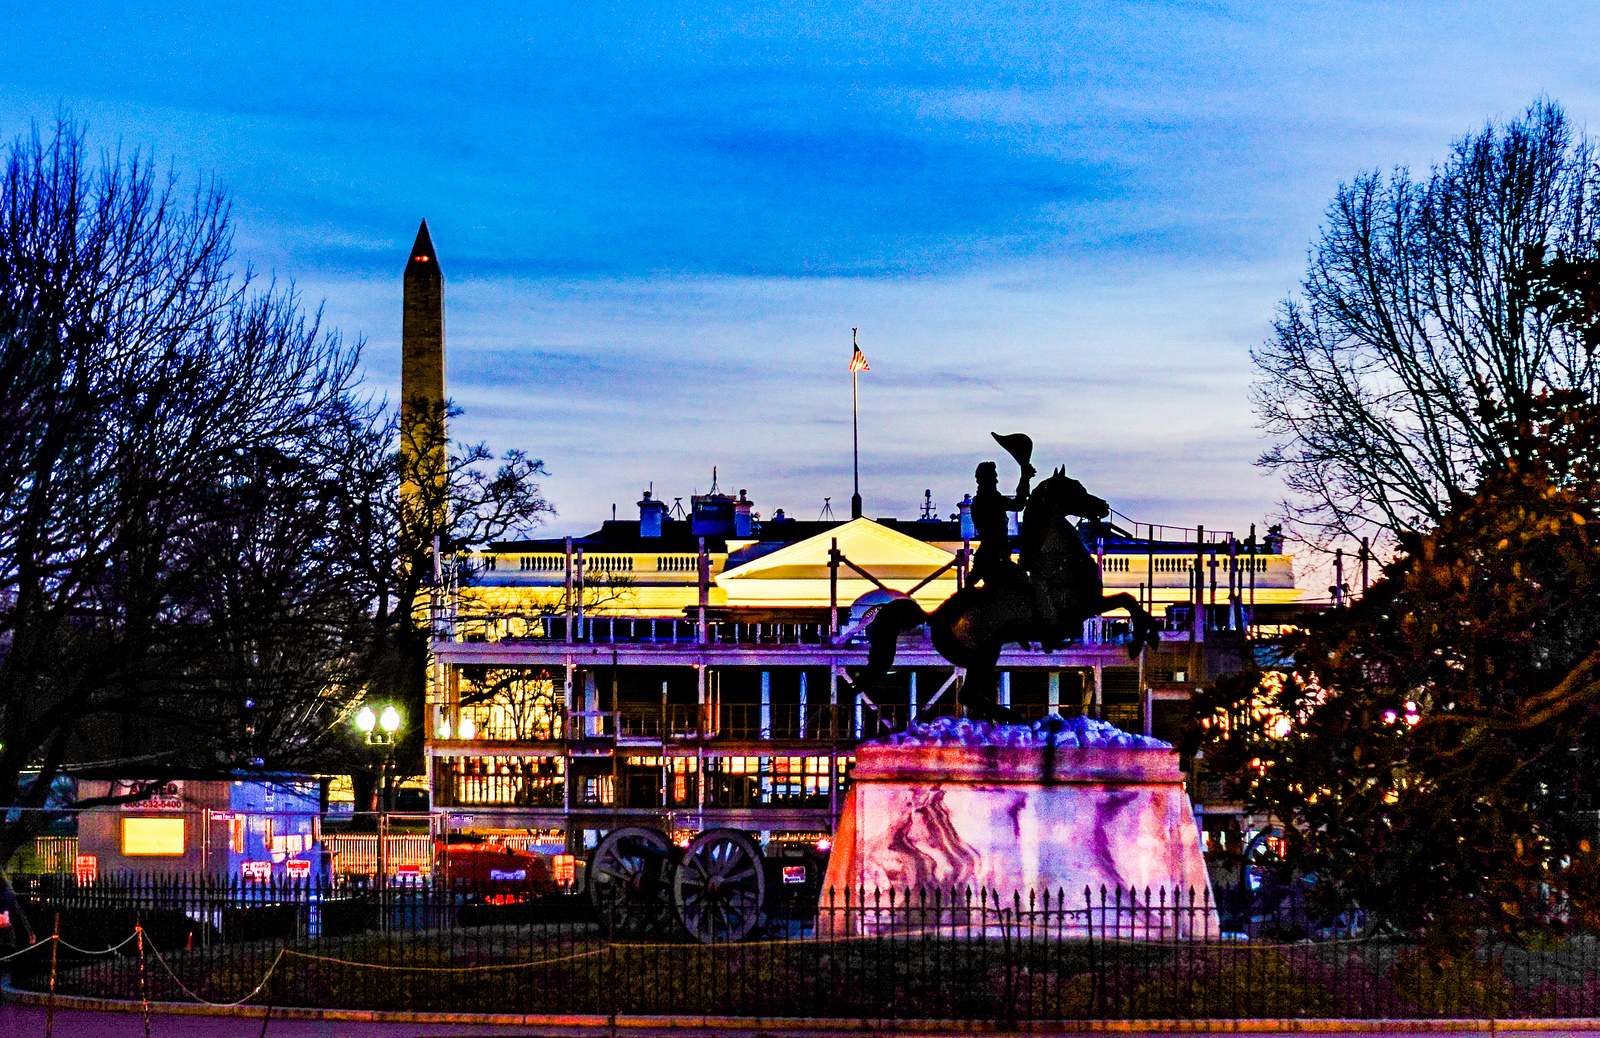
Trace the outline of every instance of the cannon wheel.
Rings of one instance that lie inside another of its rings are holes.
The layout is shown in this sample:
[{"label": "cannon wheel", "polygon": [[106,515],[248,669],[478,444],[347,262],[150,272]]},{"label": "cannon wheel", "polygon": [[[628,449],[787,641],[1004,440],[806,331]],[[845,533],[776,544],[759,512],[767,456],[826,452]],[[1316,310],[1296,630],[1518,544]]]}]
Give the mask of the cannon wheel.
[{"label": "cannon wheel", "polygon": [[678,916],[686,930],[701,943],[738,941],[750,934],[759,924],[765,899],[766,881],[762,852],[750,836],[739,830],[720,828],[701,832],[688,846],[673,880],[674,897]]},{"label": "cannon wheel", "polygon": [[670,879],[676,852],[665,834],[655,828],[628,826],[608,832],[589,855],[587,872],[589,892],[601,923],[608,933],[640,934],[659,933],[664,929],[672,910],[672,890]]}]

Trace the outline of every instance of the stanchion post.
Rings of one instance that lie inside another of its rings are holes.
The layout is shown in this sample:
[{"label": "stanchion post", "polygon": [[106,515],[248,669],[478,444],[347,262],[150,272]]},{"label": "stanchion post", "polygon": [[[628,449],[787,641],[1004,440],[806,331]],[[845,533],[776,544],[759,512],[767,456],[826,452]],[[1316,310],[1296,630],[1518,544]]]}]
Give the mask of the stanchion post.
[{"label": "stanchion post", "polygon": [[55,1005],[55,996],[58,960],[58,951],[60,943],[60,912],[56,911],[54,919],[54,929],[52,937],[51,964],[46,1009],[45,1038],[53,1038],[53,1017]]},{"label": "stanchion post", "polygon": [[150,1038],[150,1006],[147,977],[147,965],[145,953],[145,935],[140,918],[136,914],[136,933],[139,963],[138,968],[139,985],[142,1007],[144,1038]]}]

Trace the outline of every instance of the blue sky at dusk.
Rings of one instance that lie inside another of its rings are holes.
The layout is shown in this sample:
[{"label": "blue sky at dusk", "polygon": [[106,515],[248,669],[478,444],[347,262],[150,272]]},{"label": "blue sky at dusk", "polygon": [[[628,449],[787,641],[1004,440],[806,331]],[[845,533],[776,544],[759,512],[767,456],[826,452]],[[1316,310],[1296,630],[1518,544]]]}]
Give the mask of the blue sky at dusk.
[{"label": "blue sky at dusk", "polygon": [[1582,125],[1599,127],[1600,11],[1588,4],[1265,4],[294,5],[9,5],[0,39],[0,133],[9,138],[64,108],[89,125],[94,145],[153,150],[183,175],[216,174],[232,192],[240,257],[300,287],[346,335],[364,337],[369,386],[392,395],[398,389],[401,270],[419,218],[427,217],[447,281],[449,394],[466,410],[456,433],[545,458],[556,533],[588,530],[616,504],[625,517],[647,482],[668,500],[707,488],[715,464],[725,489],[749,488],[759,507],[814,519],[825,495],[845,514],[850,493],[850,328],[856,325],[873,370],[862,376],[862,475],[868,515],[913,515],[927,487],[944,513],[970,485],[973,464],[996,454],[988,430],[1031,432],[1041,461],[1067,468],[1136,520],[1240,529],[1270,513],[1279,488],[1253,461],[1263,446],[1248,405],[1249,349],[1267,337],[1274,304],[1295,289],[1323,210],[1340,181],[1372,166],[1426,169],[1463,133],[1549,94]]}]

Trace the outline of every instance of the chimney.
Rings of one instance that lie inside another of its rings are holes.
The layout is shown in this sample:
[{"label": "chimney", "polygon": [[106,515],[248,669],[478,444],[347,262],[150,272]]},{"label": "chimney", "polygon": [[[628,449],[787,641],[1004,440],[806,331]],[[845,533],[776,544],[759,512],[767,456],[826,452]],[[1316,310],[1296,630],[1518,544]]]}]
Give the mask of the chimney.
[{"label": "chimney", "polygon": [[746,497],[746,490],[740,489],[738,498],[734,504],[734,537],[745,538],[752,536],[752,518],[753,502]]},{"label": "chimney", "polygon": [[959,513],[960,535],[963,540],[969,540],[976,539],[976,529],[971,515],[972,505],[972,496],[968,494],[958,503]]},{"label": "chimney", "polygon": [[638,504],[640,517],[639,524],[639,537],[644,538],[659,538],[663,536],[663,524],[668,510],[664,502],[653,499],[651,490],[646,490]]}]

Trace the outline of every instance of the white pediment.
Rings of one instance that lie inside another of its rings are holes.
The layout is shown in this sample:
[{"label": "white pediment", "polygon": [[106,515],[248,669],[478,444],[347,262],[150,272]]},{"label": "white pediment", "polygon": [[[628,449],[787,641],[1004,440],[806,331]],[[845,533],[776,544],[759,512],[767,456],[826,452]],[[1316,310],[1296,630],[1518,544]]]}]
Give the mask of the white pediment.
[{"label": "white pediment", "polygon": [[[886,583],[917,582],[953,560],[954,555],[943,548],[923,542],[866,518],[858,518],[826,532],[789,545],[722,572],[715,577],[716,584],[726,587],[731,583],[754,580],[814,580],[828,578],[829,552],[835,538],[839,549],[850,561]],[[847,567],[841,567],[839,577],[846,580],[861,579]]]}]

